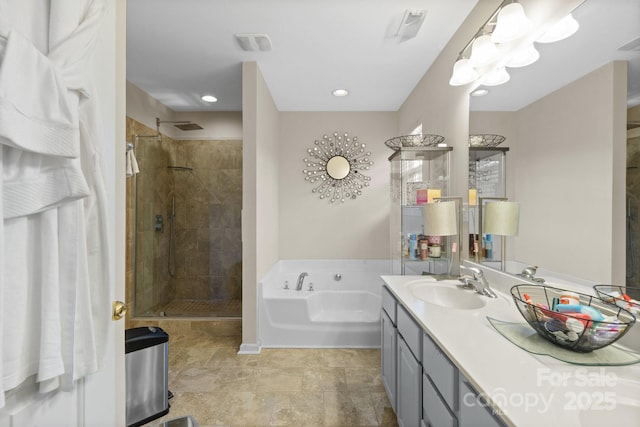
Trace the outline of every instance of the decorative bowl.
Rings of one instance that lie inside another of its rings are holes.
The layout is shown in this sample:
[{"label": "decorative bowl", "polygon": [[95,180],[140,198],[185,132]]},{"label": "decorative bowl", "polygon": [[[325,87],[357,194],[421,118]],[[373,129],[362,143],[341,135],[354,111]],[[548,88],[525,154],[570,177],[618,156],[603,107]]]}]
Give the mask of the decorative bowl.
[{"label": "decorative bowl", "polygon": [[490,134],[473,134],[469,136],[469,147],[493,147],[497,146],[506,140],[505,136],[500,135]]},{"label": "decorative bowl", "polygon": [[600,284],[593,287],[599,298],[607,302],[615,305],[631,312],[636,317],[640,315],[640,287],[621,286]]},{"label": "decorative bowl", "polygon": [[545,339],[561,347],[577,352],[589,352],[610,345],[623,336],[635,324],[635,318],[629,311],[593,296],[554,287],[526,284],[511,287],[511,294],[520,312],[527,322]]},{"label": "decorative bowl", "polygon": [[394,150],[398,150],[405,147],[434,147],[443,142],[445,138],[443,136],[434,134],[417,134],[415,135],[410,135],[398,136],[385,141],[385,145]]}]

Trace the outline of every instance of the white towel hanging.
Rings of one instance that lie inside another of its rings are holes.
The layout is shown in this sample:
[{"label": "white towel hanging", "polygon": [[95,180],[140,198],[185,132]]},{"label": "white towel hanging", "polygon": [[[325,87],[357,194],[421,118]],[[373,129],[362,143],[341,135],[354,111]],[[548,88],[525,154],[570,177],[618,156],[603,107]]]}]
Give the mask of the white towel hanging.
[{"label": "white towel hanging", "polygon": [[126,159],[126,177],[130,177],[138,173],[139,173],[139,169],[136,157],[135,156],[134,151],[133,149],[129,149],[127,150]]}]

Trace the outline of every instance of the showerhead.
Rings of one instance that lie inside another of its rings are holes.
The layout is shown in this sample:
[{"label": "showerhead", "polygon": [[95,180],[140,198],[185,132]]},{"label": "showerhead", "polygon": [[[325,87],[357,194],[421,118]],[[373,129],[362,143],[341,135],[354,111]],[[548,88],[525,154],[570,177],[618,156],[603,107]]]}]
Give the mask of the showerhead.
[{"label": "showerhead", "polygon": [[175,124],[174,126],[182,130],[183,131],[196,130],[203,129],[201,126],[195,123],[189,122],[185,122],[187,123],[179,124]]},{"label": "showerhead", "polygon": [[158,118],[156,118],[156,126],[158,133],[160,133],[159,129],[161,123],[169,123],[174,124],[174,126],[184,131],[192,130],[196,130],[203,129],[201,126],[191,121],[187,121],[181,120],[177,121],[165,120],[161,120]]}]

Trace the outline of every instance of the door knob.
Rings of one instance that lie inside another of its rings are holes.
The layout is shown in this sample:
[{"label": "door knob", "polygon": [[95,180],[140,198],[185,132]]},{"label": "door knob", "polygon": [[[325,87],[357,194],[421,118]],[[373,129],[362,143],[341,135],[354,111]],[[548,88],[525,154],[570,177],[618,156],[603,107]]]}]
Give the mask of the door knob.
[{"label": "door knob", "polygon": [[127,311],[127,306],[124,302],[120,301],[114,301],[112,305],[112,320],[116,321],[124,317]]}]

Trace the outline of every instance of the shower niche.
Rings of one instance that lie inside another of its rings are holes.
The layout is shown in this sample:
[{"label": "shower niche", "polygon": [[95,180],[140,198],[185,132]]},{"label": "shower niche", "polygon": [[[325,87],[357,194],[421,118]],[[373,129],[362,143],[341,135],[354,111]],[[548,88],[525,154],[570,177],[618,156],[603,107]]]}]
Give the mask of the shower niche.
[{"label": "shower niche", "polygon": [[140,172],[127,180],[128,231],[128,278],[129,301],[133,301],[133,317],[205,317],[228,318],[241,317],[242,261],[241,230],[242,176],[242,142],[238,140],[198,140],[180,139],[173,139],[163,135],[158,139],[157,133],[129,118],[127,122],[128,135],[134,144]]}]

